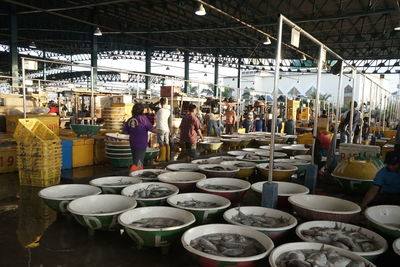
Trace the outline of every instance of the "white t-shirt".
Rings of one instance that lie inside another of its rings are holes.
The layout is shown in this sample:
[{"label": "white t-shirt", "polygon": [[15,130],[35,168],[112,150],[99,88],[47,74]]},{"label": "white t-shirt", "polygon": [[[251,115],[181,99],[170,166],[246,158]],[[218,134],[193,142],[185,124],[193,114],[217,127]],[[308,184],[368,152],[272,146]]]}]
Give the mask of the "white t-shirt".
[{"label": "white t-shirt", "polygon": [[170,110],[165,108],[162,108],[158,110],[156,114],[157,124],[157,129],[165,131],[169,131],[169,125],[168,121],[170,116]]}]

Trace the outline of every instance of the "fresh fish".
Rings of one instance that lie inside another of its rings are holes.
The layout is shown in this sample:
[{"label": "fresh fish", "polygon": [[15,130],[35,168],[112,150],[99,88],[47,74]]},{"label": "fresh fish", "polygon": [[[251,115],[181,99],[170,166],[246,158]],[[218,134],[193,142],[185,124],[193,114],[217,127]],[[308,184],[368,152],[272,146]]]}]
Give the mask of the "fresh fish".
[{"label": "fresh fish", "polygon": [[252,160],[266,160],[269,158],[257,155],[255,155],[252,153],[247,153],[249,154],[245,154],[243,157],[243,159]]},{"label": "fresh fish", "polygon": [[226,191],[233,190],[237,190],[241,189],[241,187],[230,185],[220,185],[205,184],[205,185],[201,186],[206,189],[217,190]]},{"label": "fresh fish", "polygon": [[212,208],[219,207],[219,205],[217,203],[205,201],[201,201],[192,199],[192,200],[183,201],[179,201],[176,203],[179,207],[180,206],[188,208]]},{"label": "fresh fish", "polygon": [[249,167],[249,165],[245,163],[237,163],[233,164],[233,165],[239,168]]},{"label": "fresh fish", "polygon": [[167,187],[162,186],[155,184],[151,184],[145,188],[139,189],[134,191],[131,197],[138,198],[155,198],[164,197],[170,195],[174,193],[174,191]]},{"label": "fresh fish", "polygon": [[148,228],[165,228],[178,226],[184,224],[184,222],[175,219],[164,217],[155,217],[153,218],[144,218],[137,221],[132,222],[130,225],[137,227]]},{"label": "fresh fish", "polygon": [[367,267],[364,262],[355,260],[339,254],[335,251],[331,249],[324,249],[322,246],[321,250],[312,250],[308,249],[302,250],[295,250],[284,253],[278,257],[276,261],[276,265],[280,267],[311,267],[318,266],[341,267]]},{"label": "fresh fish", "polygon": [[307,240],[327,244],[356,252],[368,252],[377,250],[379,247],[378,243],[373,239],[360,232],[360,230],[356,231],[340,227],[338,224],[333,228],[327,227],[313,227],[309,229],[300,231]]},{"label": "fresh fish", "polygon": [[194,248],[205,253],[221,256],[230,257],[248,257],[256,255],[265,252],[265,248],[256,240],[252,238],[237,234],[225,233],[220,233],[216,234],[211,234],[202,236],[195,239],[190,242],[190,245]]},{"label": "fresh fish", "polygon": [[234,216],[230,219],[241,224],[256,227],[270,228],[274,228],[281,227],[289,225],[289,220],[286,218],[281,217],[279,218],[267,216],[267,214],[260,215],[250,214],[246,214],[242,213],[239,208],[238,213],[238,214]]},{"label": "fresh fish", "polygon": [[118,180],[117,182],[109,183],[105,183],[100,185],[103,186],[113,186],[128,185],[135,184],[135,182],[131,181],[125,181],[124,183],[122,179]]},{"label": "fresh fish", "polygon": [[144,171],[138,176],[142,178],[146,178],[150,179],[148,178],[156,179],[160,173],[158,172],[148,171]]}]

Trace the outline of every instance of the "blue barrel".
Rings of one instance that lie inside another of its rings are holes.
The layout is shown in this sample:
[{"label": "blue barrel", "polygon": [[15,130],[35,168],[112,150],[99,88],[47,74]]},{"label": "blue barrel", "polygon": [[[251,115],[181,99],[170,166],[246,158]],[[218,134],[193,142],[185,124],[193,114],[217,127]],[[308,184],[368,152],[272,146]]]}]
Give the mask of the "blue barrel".
[{"label": "blue barrel", "polygon": [[73,141],[71,140],[63,140],[62,143],[62,169],[72,169],[72,149]]}]

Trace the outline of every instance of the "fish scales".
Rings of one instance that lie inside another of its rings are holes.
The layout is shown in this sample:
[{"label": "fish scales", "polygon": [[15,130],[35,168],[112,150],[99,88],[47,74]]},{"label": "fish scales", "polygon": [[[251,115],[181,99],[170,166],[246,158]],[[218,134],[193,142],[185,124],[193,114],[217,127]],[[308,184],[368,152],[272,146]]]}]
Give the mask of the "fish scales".
[{"label": "fish scales", "polygon": [[252,238],[237,234],[225,233],[219,233],[217,234],[212,234],[201,236],[191,241],[190,245],[194,248],[205,253],[219,256],[232,257],[248,257],[256,255],[265,252],[265,248],[256,240]]},{"label": "fish scales", "polygon": [[270,228],[274,228],[283,227],[289,225],[289,219],[282,217],[278,218],[274,217],[271,217],[266,214],[261,215],[249,214],[244,214],[243,212],[239,211],[238,210],[238,214],[232,217],[231,219],[236,222],[246,225],[256,227]]},{"label": "fish scales", "polygon": [[286,252],[280,255],[276,261],[276,265],[280,267],[307,267],[320,266],[343,267],[369,267],[363,261],[355,260],[339,254],[335,251],[331,249],[324,249],[318,250],[307,249],[303,250],[294,250]]},{"label": "fish scales", "polygon": [[150,185],[145,188],[138,189],[133,192],[132,196],[136,198],[155,198],[164,197],[170,195],[174,193],[174,191],[167,187],[162,186],[154,184],[152,185]]},{"label": "fish scales", "polygon": [[183,201],[179,201],[176,203],[179,207],[180,206],[188,208],[213,208],[218,207],[220,206],[216,203],[207,201],[194,200],[194,199],[192,200]]},{"label": "fish scales", "polygon": [[355,231],[337,226],[333,228],[331,227],[314,227],[307,229],[301,231],[302,235],[306,237],[307,240],[314,241],[327,244],[348,250],[356,252],[367,252],[374,251],[379,249],[379,244],[373,239],[362,233],[358,230],[359,231]]},{"label": "fish scales", "polygon": [[182,221],[170,218],[164,217],[154,217],[152,218],[144,218],[137,221],[132,222],[130,225],[138,227],[147,228],[165,228],[179,226],[185,224]]}]

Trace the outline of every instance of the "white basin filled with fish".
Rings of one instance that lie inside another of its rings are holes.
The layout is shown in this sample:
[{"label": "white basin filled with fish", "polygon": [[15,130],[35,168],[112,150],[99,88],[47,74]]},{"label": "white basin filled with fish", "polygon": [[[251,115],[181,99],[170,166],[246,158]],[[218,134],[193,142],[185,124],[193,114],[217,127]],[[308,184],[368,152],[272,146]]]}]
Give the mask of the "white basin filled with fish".
[{"label": "white basin filled with fish", "polygon": [[316,242],[330,245],[351,251],[371,261],[372,261],[378,256],[386,251],[388,246],[387,241],[381,236],[365,228],[350,224],[331,221],[309,221],[311,222],[306,222],[300,225],[296,228],[296,233],[299,238],[307,242]]},{"label": "white basin filled with fish", "polygon": [[168,246],[177,241],[183,232],[187,229],[195,222],[195,218],[193,214],[185,210],[169,207],[142,207],[125,212],[119,216],[118,221],[124,228],[125,232],[134,240],[139,247],[143,246],[150,247],[163,247]]},{"label": "white basin filled with fish", "polygon": [[265,234],[275,241],[280,239],[298,224],[296,218],[288,213],[279,210],[256,206],[242,206],[227,210],[223,216],[226,221],[231,224],[240,225],[254,229],[261,232]]},{"label": "white basin filled with fish", "polygon": [[366,259],[350,251],[324,244],[311,242],[295,242],[282,245],[274,249],[269,256],[269,263],[271,267],[304,266],[323,266],[364,267],[374,267],[376,266]]},{"label": "white basin filled with fish", "polygon": [[[284,150],[282,148],[285,146],[287,146],[287,144],[275,144],[274,147],[274,151],[280,151]],[[270,145],[265,145],[263,146],[258,147],[261,149],[270,150]]]},{"label": "white basin filled with fish", "polygon": [[[277,163],[273,165],[273,181],[286,181],[286,182],[290,181],[291,177],[298,169],[296,166],[288,164],[282,163]],[[256,166],[259,171],[261,175],[268,179],[269,175],[269,164],[268,162],[266,163],[261,163]]]},{"label": "white basin filled with fish", "polygon": [[64,184],[60,185],[57,185],[45,188],[39,191],[38,195],[50,208],[58,212],[62,212],[63,213],[67,212],[67,205],[72,201],[79,198],[86,196],[97,195],[101,194],[101,189],[97,187],[89,185],[83,184]]},{"label": "white basin filled with fish", "polygon": [[179,193],[179,188],[171,184],[158,182],[148,182],[146,183],[142,183],[129,186],[123,189],[121,193],[122,195],[134,198],[140,206],[161,206],[166,204],[166,199],[171,196]]},{"label": "white basin filled with fish", "polygon": [[307,167],[307,166],[311,164],[311,161],[305,160],[296,159],[290,158],[280,158],[278,159],[274,159],[274,163],[276,163],[281,164],[279,163],[289,164],[297,167],[298,168],[297,173],[301,173],[305,171]]},{"label": "white basin filled with fish", "polygon": [[236,177],[242,179],[248,179],[254,172],[256,165],[256,163],[251,162],[239,161],[235,160],[237,161],[227,161],[221,162],[222,165],[226,165],[238,167],[239,169],[238,173],[237,171]]},{"label": "white basin filled with fish", "polygon": [[251,153],[249,154],[254,154],[253,152],[249,152],[245,151],[233,150],[235,151],[228,151],[227,154],[235,157],[239,156],[243,156],[248,154]]},{"label": "white basin filled with fish", "polygon": [[231,203],[227,198],[216,195],[204,193],[186,193],[172,196],[167,199],[168,204],[174,207],[190,211],[194,215],[196,219],[196,223],[199,224],[209,223],[214,221],[218,219],[222,214],[231,204]]},{"label": "white basin filled with fish", "polygon": [[365,215],[367,219],[372,225],[376,229],[382,234],[391,238],[400,238],[400,206],[392,205],[379,205],[370,207],[365,210]]},{"label": "white basin filled with fish", "polygon": [[[289,204],[288,198],[293,195],[304,195],[309,193],[309,189],[305,186],[299,184],[287,182],[281,182],[275,181],[273,182],[278,184],[278,200],[277,207],[281,209],[288,209],[290,206],[290,202]],[[252,184],[251,188],[255,193],[256,191],[257,196],[261,199],[263,187],[263,184],[267,182],[261,181],[263,182],[259,182]]]},{"label": "white basin filled with fish", "polygon": [[270,159],[267,157],[261,156],[254,153],[249,153],[241,156],[237,156],[236,159],[242,161],[247,161],[255,163],[264,163],[268,161]]},{"label": "white basin filled with fish", "polygon": [[288,200],[292,205],[294,209],[298,214],[298,215],[307,220],[327,220],[343,222],[348,222],[357,214],[361,211],[360,206],[353,202],[339,198],[320,195],[308,195],[298,195],[290,196]]},{"label": "white basin filled with fish", "polygon": [[238,173],[240,169],[238,167],[229,165],[215,164],[205,164],[203,165],[199,165],[199,168],[201,172],[205,174],[208,178],[217,177],[233,177]]},{"label": "white basin filled with fish", "polygon": [[129,176],[134,177],[136,177],[142,180],[142,182],[149,182],[158,181],[158,175],[161,175],[159,174],[170,172],[169,170],[161,169],[142,169],[144,170],[139,170],[132,172],[131,172]]},{"label": "white basin filled with fish", "polygon": [[196,187],[196,183],[201,180],[206,179],[206,175],[198,172],[169,172],[167,173],[163,173],[158,176],[158,180],[161,182],[170,184],[174,185],[179,188],[179,192],[183,193],[186,192],[190,192],[194,191]]},{"label": "white basin filled with fish", "polygon": [[197,257],[199,265],[203,267],[216,266],[254,266],[255,262],[266,257],[274,247],[272,240],[267,236],[262,233],[250,228],[236,225],[224,224],[209,224],[192,228],[185,232],[181,239],[182,244],[184,248]]},{"label": "white basin filled with fish", "polygon": [[114,230],[118,227],[117,218],[123,212],[133,209],[138,205],[135,199],[120,195],[112,194],[105,194],[101,195],[96,195],[88,196],[76,199],[69,203],[67,207],[68,210],[80,224],[94,230]]},{"label": "white basin filled with fish", "polygon": [[209,159],[200,159],[192,160],[191,163],[196,164],[220,164],[223,160],[219,158],[217,159],[213,159],[207,158]]},{"label": "white basin filled with fish", "polygon": [[[259,151],[255,152],[255,154],[261,156],[265,157],[269,157],[270,155],[270,150],[262,150],[264,151]],[[276,152],[274,151],[273,157],[276,158],[283,158],[287,157],[287,154],[283,152]]]},{"label": "white basin filled with fish", "polygon": [[220,160],[221,162],[226,161],[235,160],[235,157],[230,155],[224,155],[222,156],[217,156],[211,157],[208,159],[213,160]]},{"label": "white basin filled with fish", "polygon": [[231,178],[227,178],[211,178],[200,181],[196,183],[196,187],[202,192],[207,193],[218,195],[226,198],[230,200],[234,204],[239,202],[250,187],[252,185],[248,182],[240,179]]},{"label": "white basin filled with fish", "polygon": [[190,163],[178,163],[174,164],[171,164],[167,166],[167,170],[174,171],[184,171],[188,172],[195,171],[199,171],[199,166],[198,164]]},{"label": "white basin filled with fish", "polygon": [[306,148],[304,144],[292,144],[294,145],[290,145],[282,147],[283,151],[284,152],[288,154],[290,156],[300,155],[304,155],[306,154],[311,150],[308,148]]},{"label": "white basin filled with fish", "polygon": [[111,176],[109,177],[105,177],[94,179],[89,182],[91,185],[96,186],[101,188],[103,193],[106,194],[120,194],[123,188],[133,184],[141,183],[141,179],[137,178],[138,177],[124,176]]}]

